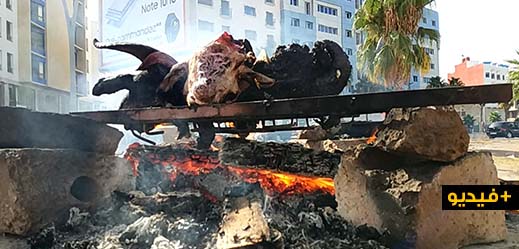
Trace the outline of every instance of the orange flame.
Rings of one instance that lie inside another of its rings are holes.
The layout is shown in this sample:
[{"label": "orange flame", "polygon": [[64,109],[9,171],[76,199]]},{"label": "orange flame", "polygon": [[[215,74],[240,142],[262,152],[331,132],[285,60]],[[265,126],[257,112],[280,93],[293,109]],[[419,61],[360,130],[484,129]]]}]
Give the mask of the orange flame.
[{"label": "orange flame", "polygon": [[[300,194],[311,193],[321,191],[333,195],[335,194],[334,182],[332,178],[326,178],[303,176],[295,174],[278,172],[269,170],[248,168],[233,166],[222,165],[218,159],[211,159],[200,157],[195,160],[187,159],[178,159],[173,155],[166,158],[162,158],[158,155],[153,153],[147,153],[145,158],[153,164],[163,166],[164,172],[168,174],[171,181],[175,181],[179,174],[192,175],[208,174],[218,168],[230,173],[242,179],[248,183],[259,183],[267,194]],[[125,158],[131,162],[134,175],[137,176],[139,163],[141,159],[127,152]],[[128,150],[136,149],[140,144],[131,144]]]},{"label": "orange flame", "polygon": [[377,129],[379,128],[375,128],[375,129],[370,137],[368,138],[367,143],[368,144],[374,144],[376,142],[377,136],[376,136],[379,130]]},{"label": "orange flame", "polygon": [[234,122],[225,122],[226,127],[233,128],[235,128],[235,126]]}]

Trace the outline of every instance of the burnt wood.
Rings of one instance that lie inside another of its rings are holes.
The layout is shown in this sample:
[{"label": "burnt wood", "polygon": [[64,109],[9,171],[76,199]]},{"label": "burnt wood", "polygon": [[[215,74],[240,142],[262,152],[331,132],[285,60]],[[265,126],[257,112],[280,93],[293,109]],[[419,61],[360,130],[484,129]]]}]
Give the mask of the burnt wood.
[{"label": "burnt wood", "polygon": [[393,108],[400,108],[455,105],[464,104],[499,103],[511,101],[512,96],[512,84],[495,84],[491,85],[414,90],[337,96],[314,97],[266,101],[245,102],[208,106],[202,106],[194,110],[187,108],[151,108],[111,111],[73,113],[73,115],[88,118],[105,123],[118,124],[141,123],[166,123],[176,120],[195,121],[208,120],[216,122],[243,120],[248,120],[304,118],[316,118],[331,115],[345,117],[353,115],[386,112]]}]

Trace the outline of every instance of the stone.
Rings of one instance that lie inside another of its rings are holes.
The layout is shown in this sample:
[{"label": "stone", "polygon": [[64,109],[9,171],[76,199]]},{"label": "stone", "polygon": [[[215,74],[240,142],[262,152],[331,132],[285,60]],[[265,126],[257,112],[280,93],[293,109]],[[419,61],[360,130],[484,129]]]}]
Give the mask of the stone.
[{"label": "stone", "polygon": [[[366,146],[360,146],[355,150],[344,154],[335,179],[336,197],[338,204],[338,211],[341,216],[355,225],[367,225],[375,228],[380,232],[388,231],[388,243],[394,248],[407,248],[430,249],[440,248],[449,249],[477,243],[489,243],[504,240],[506,236],[505,215],[504,211],[476,211],[466,210],[442,211],[441,185],[498,185],[497,172],[489,153],[472,152],[452,163],[426,162],[408,162],[404,159],[394,160],[395,155]],[[395,162],[390,165],[386,162]]]},{"label": "stone", "polygon": [[415,157],[442,162],[451,162],[463,156],[467,153],[469,144],[469,136],[465,127],[457,112],[449,110],[426,108],[422,108],[415,110],[410,110],[394,109],[390,111],[383,124],[377,133],[374,145],[386,151],[411,157]]},{"label": "stone", "polygon": [[90,153],[74,150],[52,149],[0,149],[0,207],[0,232],[17,235],[27,235],[35,232],[51,223],[66,222],[70,207],[87,208],[103,204],[114,190],[128,191],[134,189],[134,178],[131,171],[131,166],[127,160],[113,156]]},{"label": "stone", "polygon": [[329,136],[328,132],[320,126],[318,126],[311,129],[301,131],[299,135],[298,139],[305,139],[311,141],[318,141],[327,139]]},{"label": "stone", "polygon": [[0,107],[0,117],[2,117],[2,122],[0,122],[0,148],[43,148],[66,149],[73,149],[112,155],[114,154],[123,135],[121,132],[116,129],[95,121],[73,116],[60,114],[33,112],[29,110],[21,108]]}]

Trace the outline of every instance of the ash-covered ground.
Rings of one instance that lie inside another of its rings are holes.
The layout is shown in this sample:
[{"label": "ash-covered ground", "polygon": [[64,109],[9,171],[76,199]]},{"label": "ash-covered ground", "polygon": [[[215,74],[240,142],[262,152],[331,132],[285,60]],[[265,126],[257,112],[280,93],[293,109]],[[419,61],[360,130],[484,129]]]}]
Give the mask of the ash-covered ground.
[{"label": "ash-covered ground", "polygon": [[[152,196],[146,196],[141,192],[127,193],[114,193],[108,206],[94,212],[84,212],[76,208],[71,209],[69,220],[65,226],[48,228],[28,240],[32,248],[45,249],[120,249],[151,248],[155,249],[184,248],[215,248],[215,243],[221,218],[222,205],[208,200],[198,191],[187,191],[186,192],[158,193]],[[271,229],[277,232],[272,236],[281,236],[285,248],[386,248],[377,240],[381,236],[372,229],[365,227],[355,228],[343,220],[335,211],[333,196],[316,194],[303,197],[297,196],[271,198],[266,196],[264,207],[264,215]]]}]

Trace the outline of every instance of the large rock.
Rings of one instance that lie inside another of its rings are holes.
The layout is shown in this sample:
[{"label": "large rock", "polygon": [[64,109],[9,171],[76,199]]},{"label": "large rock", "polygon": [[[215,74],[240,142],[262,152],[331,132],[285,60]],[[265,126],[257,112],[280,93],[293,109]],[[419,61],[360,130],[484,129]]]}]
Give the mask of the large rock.
[{"label": "large rock", "polygon": [[74,150],[44,149],[1,149],[0,157],[0,232],[18,235],[26,235],[36,231],[53,222],[59,223],[62,217],[67,215],[70,208],[74,206],[87,208],[100,204],[116,189],[125,191],[133,189],[134,178],[131,174],[131,167],[127,160],[112,156],[89,153]]},{"label": "large rock", "polygon": [[0,117],[2,117],[0,124],[0,148],[45,148],[74,149],[91,152],[114,155],[123,134],[116,129],[110,127],[92,120],[60,114],[32,112],[29,110],[20,108],[0,107]]},{"label": "large rock", "polygon": [[378,132],[376,141],[374,145],[386,151],[408,156],[443,162],[451,162],[461,157],[467,153],[469,142],[469,137],[465,127],[457,112],[449,110],[426,108],[422,108],[417,110],[411,110],[393,109],[385,119],[384,124]]},{"label": "large rock", "polygon": [[357,150],[348,152],[343,156],[341,165],[335,178],[336,197],[338,204],[338,212],[346,219],[357,225],[367,225],[377,228],[380,232],[388,231],[390,244],[395,248],[442,249],[458,248],[465,245],[499,241],[506,238],[506,232],[504,211],[442,211],[441,186],[449,184],[458,185],[480,184],[499,185],[496,169],[489,153],[470,153],[456,161],[449,164],[434,162],[410,162],[394,155],[377,149],[364,146],[359,146]]}]

